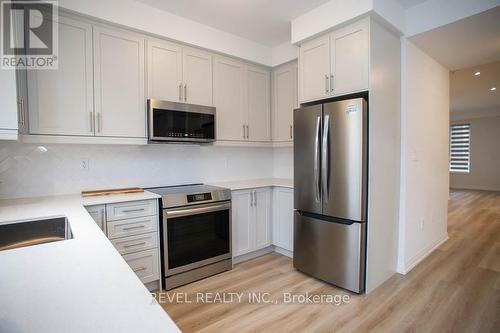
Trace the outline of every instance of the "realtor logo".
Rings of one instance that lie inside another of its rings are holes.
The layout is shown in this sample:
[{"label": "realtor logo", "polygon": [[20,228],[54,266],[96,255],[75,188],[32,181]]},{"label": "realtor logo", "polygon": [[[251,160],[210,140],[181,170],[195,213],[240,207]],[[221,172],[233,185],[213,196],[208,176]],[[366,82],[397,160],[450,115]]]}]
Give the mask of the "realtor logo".
[{"label": "realtor logo", "polygon": [[57,14],[57,1],[6,1],[0,0],[1,6],[1,69],[57,69],[58,37]]}]

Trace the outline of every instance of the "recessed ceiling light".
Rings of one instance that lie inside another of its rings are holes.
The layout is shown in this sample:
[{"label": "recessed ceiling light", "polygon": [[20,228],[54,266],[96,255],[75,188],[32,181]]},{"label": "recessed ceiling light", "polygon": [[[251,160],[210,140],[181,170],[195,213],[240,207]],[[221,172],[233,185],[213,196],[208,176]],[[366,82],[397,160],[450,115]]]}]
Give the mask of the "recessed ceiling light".
[{"label": "recessed ceiling light", "polygon": [[478,71],[473,74],[476,76],[478,76],[482,73]]},{"label": "recessed ceiling light", "polygon": [[491,91],[495,91],[496,89],[496,87],[494,87],[490,88]]}]

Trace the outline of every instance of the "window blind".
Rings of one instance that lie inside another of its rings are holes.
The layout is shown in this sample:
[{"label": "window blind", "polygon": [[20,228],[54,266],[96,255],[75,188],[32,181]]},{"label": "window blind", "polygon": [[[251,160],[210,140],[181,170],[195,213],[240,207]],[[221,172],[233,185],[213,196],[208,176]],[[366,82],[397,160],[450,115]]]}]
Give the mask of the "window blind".
[{"label": "window blind", "polygon": [[470,124],[453,124],[450,129],[450,172],[470,173]]}]

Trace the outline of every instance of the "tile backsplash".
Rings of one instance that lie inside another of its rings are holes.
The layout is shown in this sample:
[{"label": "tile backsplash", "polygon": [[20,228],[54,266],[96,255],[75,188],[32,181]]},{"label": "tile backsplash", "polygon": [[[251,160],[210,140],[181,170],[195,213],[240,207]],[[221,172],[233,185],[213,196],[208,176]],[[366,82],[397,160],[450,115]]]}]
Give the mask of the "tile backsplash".
[{"label": "tile backsplash", "polygon": [[[84,190],[136,186],[148,187],[216,181],[225,181],[276,177],[291,178],[292,148],[262,148],[205,146],[177,144],[138,146],[82,145],[37,145],[12,142],[0,142],[0,198],[13,198],[76,193]],[[82,163],[88,163],[88,169],[82,167]]]}]

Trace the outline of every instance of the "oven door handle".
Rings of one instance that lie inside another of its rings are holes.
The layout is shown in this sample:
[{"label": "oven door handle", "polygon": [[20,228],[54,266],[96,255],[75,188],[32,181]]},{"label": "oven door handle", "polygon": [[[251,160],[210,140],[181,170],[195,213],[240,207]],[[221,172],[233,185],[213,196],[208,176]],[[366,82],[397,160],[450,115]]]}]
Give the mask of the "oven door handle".
[{"label": "oven door handle", "polygon": [[211,205],[200,207],[190,207],[181,209],[167,210],[165,211],[167,219],[180,217],[200,214],[219,211],[226,210],[231,208],[230,202],[222,204]]}]

